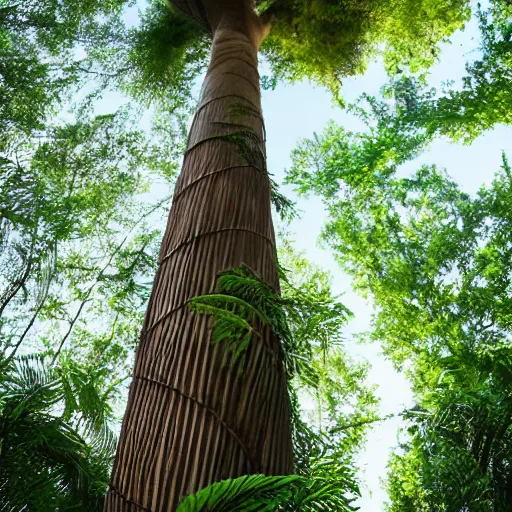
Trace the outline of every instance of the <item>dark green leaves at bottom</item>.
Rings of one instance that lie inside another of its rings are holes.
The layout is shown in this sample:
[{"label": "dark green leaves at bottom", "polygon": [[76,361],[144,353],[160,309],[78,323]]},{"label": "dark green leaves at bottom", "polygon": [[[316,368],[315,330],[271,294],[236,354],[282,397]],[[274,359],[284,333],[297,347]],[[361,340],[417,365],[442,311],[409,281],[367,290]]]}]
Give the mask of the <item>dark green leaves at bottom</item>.
[{"label": "dark green leaves at bottom", "polygon": [[248,475],[215,483],[199,491],[195,494],[187,496],[178,507],[177,512],[230,512],[239,511],[250,512],[291,511],[300,510],[304,512],[313,511],[337,511],[342,512],[356,510],[350,506],[349,500],[340,494],[340,490],[334,481],[316,478],[310,479],[295,475],[283,476],[267,476],[259,475]]},{"label": "dark green leaves at bottom", "polygon": [[274,510],[281,504],[288,501],[291,496],[292,488],[302,483],[305,479],[296,475],[284,476],[266,476],[260,474],[256,475],[248,475],[233,479],[217,482],[199,491],[195,494],[187,496],[179,506],[176,512],[225,512],[237,510],[264,512]]}]

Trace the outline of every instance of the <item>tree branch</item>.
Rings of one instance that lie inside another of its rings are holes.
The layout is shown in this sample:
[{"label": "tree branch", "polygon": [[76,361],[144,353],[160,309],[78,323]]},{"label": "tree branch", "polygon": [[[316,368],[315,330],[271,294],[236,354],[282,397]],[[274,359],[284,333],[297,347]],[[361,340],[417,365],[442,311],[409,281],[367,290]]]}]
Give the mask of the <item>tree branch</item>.
[{"label": "tree branch", "polygon": [[112,261],[122,248],[128,239],[134,228],[147,217],[150,215],[166,202],[170,200],[170,196],[167,196],[159,202],[147,212],[144,213],[135,223],[129,232],[116,248],[104,266],[99,273],[95,281],[85,293],[85,298],[83,299],[77,312],[71,321],[68,330],[60,342],[51,363],[53,365],[56,361],[66,341],[69,337],[86,303],[88,302],[90,295],[95,287],[101,280],[105,276],[105,272],[112,262]]},{"label": "tree branch", "polygon": [[14,288],[12,292],[8,294],[7,298],[4,300],[0,306],[0,317],[1,317],[5,309],[12,299],[16,296],[19,291],[25,284],[29,277],[33,262],[33,255],[37,232],[37,224],[35,225],[31,243],[30,252],[27,265],[23,276],[14,283]]}]

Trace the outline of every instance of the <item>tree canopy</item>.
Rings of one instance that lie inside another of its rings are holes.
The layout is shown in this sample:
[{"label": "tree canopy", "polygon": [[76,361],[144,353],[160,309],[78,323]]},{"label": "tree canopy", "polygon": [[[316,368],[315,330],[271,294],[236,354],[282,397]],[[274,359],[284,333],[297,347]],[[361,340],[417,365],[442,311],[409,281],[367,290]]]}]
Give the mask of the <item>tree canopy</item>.
[{"label": "tree canopy", "polygon": [[275,0],[260,2],[260,10],[274,19],[271,34],[263,48],[277,77],[295,80],[303,78],[310,78],[329,85],[334,88],[337,81],[364,71],[370,60],[382,54],[388,70],[394,70],[398,65],[407,66],[414,71],[430,66],[438,56],[438,45],[456,30],[463,27],[470,14],[469,2],[463,0],[454,2],[410,1],[387,2],[372,0],[360,2],[306,1]]},{"label": "tree canopy", "polygon": [[[462,28],[470,15],[470,5],[466,0],[443,2],[424,1],[412,3],[406,0],[392,3],[375,0],[358,2],[263,0],[255,3],[261,16],[272,23],[270,35],[263,44],[262,52],[272,68],[271,76],[266,78],[265,84],[270,86],[278,80],[299,80],[307,78],[325,85],[339,93],[342,78],[363,73],[369,62],[379,56],[384,56],[386,66],[391,71],[404,64],[414,71],[430,66],[437,59],[439,52],[438,45],[458,29]],[[205,31],[206,19],[200,2],[176,2],[183,12],[201,22],[195,25],[165,4],[157,0],[149,6],[140,28],[132,33],[136,44],[131,55],[143,66],[142,76],[151,84],[164,77],[168,83],[178,76],[189,76],[202,68],[206,54],[204,50],[208,35]],[[189,5],[197,3],[194,8]]]},{"label": "tree canopy", "polygon": [[510,87],[512,63],[512,27],[511,22],[512,10],[509,3],[497,0],[491,3],[487,10],[479,9],[476,15],[480,29],[481,41],[478,49],[479,55],[473,60],[468,61],[461,87],[454,87],[453,83],[447,83],[441,91],[426,88],[424,77],[399,74],[394,75],[394,80],[385,88],[384,95],[394,99],[399,105],[401,118],[408,121],[410,130],[424,130],[429,137],[442,136],[469,144],[484,132],[502,124],[510,125],[512,121],[510,116],[511,92]]},{"label": "tree canopy", "polygon": [[0,8],[0,72],[2,76],[0,87],[0,130],[2,134],[1,147],[3,152],[4,138],[14,129],[25,133],[43,128],[47,114],[55,110],[64,99],[69,87],[80,79],[80,59],[77,55],[79,48],[85,51],[101,45],[112,36],[113,26],[125,3],[125,0],[83,2],[71,1],[64,4],[58,1],[40,2],[35,1],[23,2],[4,2]]}]

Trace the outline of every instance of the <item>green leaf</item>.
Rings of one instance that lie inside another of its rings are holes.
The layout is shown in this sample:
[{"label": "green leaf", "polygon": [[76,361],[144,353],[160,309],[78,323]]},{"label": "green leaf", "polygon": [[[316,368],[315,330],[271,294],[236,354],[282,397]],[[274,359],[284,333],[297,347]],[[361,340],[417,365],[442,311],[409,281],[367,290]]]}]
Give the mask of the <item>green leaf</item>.
[{"label": "green leaf", "polygon": [[276,506],[285,503],[290,497],[292,485],[298,485],[305,480],[297,475],[283,476],[246,475],[239,478],[217,482],[193,495],[187,496],[178,507],[177,512],[226,512],[234,510],[240,510],[268,512],[272,510],[276,510]]}]

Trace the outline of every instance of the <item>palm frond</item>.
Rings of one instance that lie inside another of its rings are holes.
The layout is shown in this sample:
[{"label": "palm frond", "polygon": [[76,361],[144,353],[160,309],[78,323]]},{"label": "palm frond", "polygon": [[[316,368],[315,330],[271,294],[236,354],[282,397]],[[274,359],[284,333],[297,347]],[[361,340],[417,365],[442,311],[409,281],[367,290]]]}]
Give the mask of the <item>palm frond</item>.
[{"label": "palm frond", "polygon": [[0,376],[0,454],[2,461],[0,468],[0,511],[28,510],[38,512],[71,508],[86,511],[101,510],[115,447],[115,437],[108,425],[105,406],[90,380],[83,378],[88,372],[75,369],[72,389],[69,384],[69,363],[63,367],[49,364],[49,357],[42,354],[15,357],[9,362]]},{"label": "palm frond", "polygon": [[331,510],[339,512],[350,512],[356,510],[349,504],[352,500],[340,495],[340,489],[337,481],[318,477],[310,479],[296,475],[280,476],[267,476],[259,474],[244,476],[215,483],[185,498],[178,507],[177,512],[231,512],[237,510],[247,512],[295,511],[310,512]]},{"label": "palm frond", "polygon": [[236,510],[266,512],[277,510],[280,505],[290,500],[293,486],[303,482],[303,478],[295,475],[283,476],[266,476],[258,474],[256,475],[247,475],[234,479],[217,482],[185,498],[179,506],[176,512],[226,512]]}]

